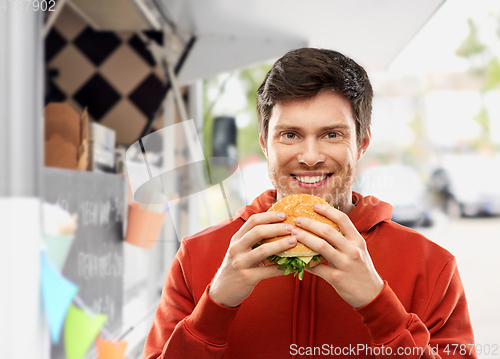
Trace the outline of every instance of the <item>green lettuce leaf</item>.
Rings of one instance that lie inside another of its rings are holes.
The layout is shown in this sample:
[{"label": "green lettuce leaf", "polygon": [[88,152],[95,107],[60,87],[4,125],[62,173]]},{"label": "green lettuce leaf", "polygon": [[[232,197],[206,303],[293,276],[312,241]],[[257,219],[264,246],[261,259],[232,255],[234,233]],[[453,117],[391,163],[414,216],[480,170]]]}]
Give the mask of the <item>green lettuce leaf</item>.
[{"label": "green lettuce leaf", "polygon": [[[321,256],[320,254],[314,256],[309,263],[305,263],[304,261],[297,257],[282,257],[274,255],[267,257],[268,263],[275,264],[279,265],[278,269],[285,271],[285,276],[293,273],[294,277],[299,276],[299,280],[303,279],[305,269],[310,267],[309,266],[312,261],[319,260]],[[254,249],[261,245],[261,243],[256,243],[258,244],[253,245],[252,249]]]},{"label": "green lettuce leaf", "polygon": [[319,254],[312,257],[310,262],[306,263],[301,259],[297,257],[282,257],[275,255],[269,256],[267,259],[270,263],[279,265],[278,269],[285,271],[285,275],[293,274],[295,278],[298,274],[299,280],[303,279],[305,269],[308,269],[311,262],[320,259],[321,255]]}]

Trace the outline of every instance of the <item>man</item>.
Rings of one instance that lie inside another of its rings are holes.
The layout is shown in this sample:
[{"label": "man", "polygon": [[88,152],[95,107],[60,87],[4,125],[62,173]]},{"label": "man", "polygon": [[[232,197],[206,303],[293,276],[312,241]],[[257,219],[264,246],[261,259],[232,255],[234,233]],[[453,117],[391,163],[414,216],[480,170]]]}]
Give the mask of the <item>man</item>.
[{"label": "man", "polygon": [[[454,258],[451,254],[414,231],[391,222],[392,206],[371,197],[364,197],[351,191],[357,164],[370,143],[370,123],[373,92],[367,75],[363,68],[350,59],[335,51],[305,48],[289,52],[277,61],[258,90],[259,141],[269,163],[269,173],[275,189],[265,192],[231,219],[185,239],[170,268],[155,319],[145,345],[143,358],[271,358],[355,355],[370,358],[390,356],[432,358],[449,357],[475,357],[473,336],[464,292]],[[334,206],[319,206],[315,210],[338,224],[344,236],[326,225],[306,218],[297,218],[297,226],[317,234],[319,238],[281,223],[285,218],[283,213],[266,212],[275,201],[294,193],[307,193],[321,197]],[[295,246],[298,240],[319,253],[329,262],[308,270],[302,281],[285,274],[265,261],[267,257]],[[262,240],[287,234],[291,235],[282,240],[262,245],[252,251],[252,246]]]}]

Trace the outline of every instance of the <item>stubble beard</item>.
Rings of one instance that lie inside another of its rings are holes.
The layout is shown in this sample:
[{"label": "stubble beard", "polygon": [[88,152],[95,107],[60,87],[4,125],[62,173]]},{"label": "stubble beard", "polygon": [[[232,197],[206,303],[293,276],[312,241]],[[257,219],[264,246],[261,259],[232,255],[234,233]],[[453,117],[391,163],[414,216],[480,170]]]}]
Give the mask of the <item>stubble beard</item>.
[{"label": "stubble beard", "polygon": [[[355,164],[349,164],[341,174],[335,174],[328,180],[333,183],[332,192],[320,196],[328,203],[341,211],[346,212],[352,203],[352,188],[357,170]],[[307,189],[298,187],[295,182],[290,182],[289,175],[279,175],[276,169],[272,169],[269,165],[269,172],[271,181],[273,185],[277,190],[277,200],[292,194],[302,193],[316,195],[315,189]]]}]

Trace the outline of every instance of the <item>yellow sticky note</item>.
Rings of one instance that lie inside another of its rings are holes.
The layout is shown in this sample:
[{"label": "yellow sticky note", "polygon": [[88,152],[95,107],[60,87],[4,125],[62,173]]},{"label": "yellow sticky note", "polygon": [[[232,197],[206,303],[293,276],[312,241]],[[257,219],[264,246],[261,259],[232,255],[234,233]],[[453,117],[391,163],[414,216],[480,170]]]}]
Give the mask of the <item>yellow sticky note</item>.
[{"label": "yellow sticky note", "polygon": [[64,332],[65,349],[67,359],[82,359],[85,355],[107,319],[107,315],[101,314],[95,314],[91,316],[71,304],[66,317]]},{"label": "yellow sticky note", "polygon": [[98,356],[98,359],[125,359],[125,353],[128,342],[124,341],[109,341],[103,340],[98,337],[96,340],[96,344]]}]

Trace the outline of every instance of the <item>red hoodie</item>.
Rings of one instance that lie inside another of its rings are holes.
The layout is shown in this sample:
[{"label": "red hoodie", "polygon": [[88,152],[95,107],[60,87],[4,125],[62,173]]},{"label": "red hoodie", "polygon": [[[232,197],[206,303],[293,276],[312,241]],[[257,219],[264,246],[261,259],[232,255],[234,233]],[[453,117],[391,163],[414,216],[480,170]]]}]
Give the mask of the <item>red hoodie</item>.
[{"label": "red hoodie", "polygon": [[386,285],[373,301],[363,307],[355,309],[346,303],[326,281],[306,272],[302,281],[290,275],[268,279],[260,282],[249,297],[238,308],[228,308],[217,304],[207,295],[209,284],[222,262],[232,236],[252,214],[266,211],[272,205],[276,190],[265,192],[250,205],[243,208],[233,218],[184,239],[167,275],[162,295],[153,324],[145,344],[143,358],[287,358],[308,358],[326,356],[356,356],[366,358],[382,358],[391,355],[408,358],[437,358],[476,357],[473,347],[474,341],[464,290],[457,269],[455,258],[447,251],[416,232],[390,221],[393,207],[370,196],[352,195],[356,207],[348,216],[366,241],[373,264]]}]

